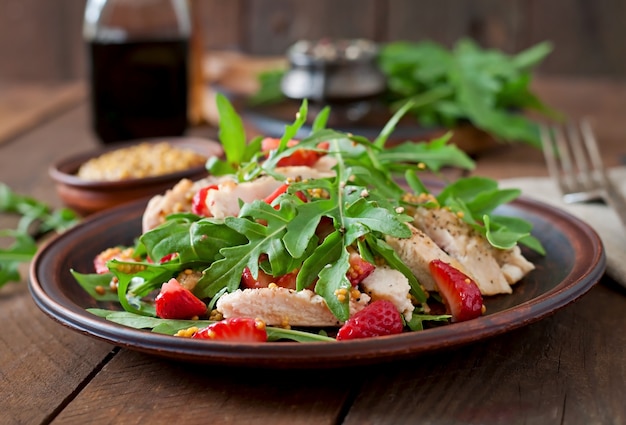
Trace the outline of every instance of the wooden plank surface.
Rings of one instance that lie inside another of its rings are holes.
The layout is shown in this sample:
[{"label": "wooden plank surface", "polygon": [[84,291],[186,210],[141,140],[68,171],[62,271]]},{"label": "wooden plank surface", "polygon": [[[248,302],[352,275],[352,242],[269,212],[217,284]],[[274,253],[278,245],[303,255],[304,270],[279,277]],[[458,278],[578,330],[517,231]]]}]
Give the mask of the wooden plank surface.
[{"label": "wooden plank surface", "polygon": [[524,1],[511,1],[503,2],[491,0],[485,0],[466,2],[460,2],[453,0],[425,0],[418,3],[405,0],[389,0],[389,19],[387,23],[387,35],[385,41],[404,40],[418,41],[431,40],[441,43],[451,48],[460,37],[472,37],[481,45],[499,49],[509,52],[514,52],[520,50],[520,39],[524,34],[523,28],[527,25],[524,5]]},{"label": "wooden plank surface", "polygon": [[101,343],[69,330],[54,322],[37,308],[30,296],[25,281],[11,284],[0,289],[0,316],[3,329],[0,333],[0,391],[2,395],[0,403],[0,424],[29,424],[46,423],[49,416],[62,407],[106,359],[113,348],[110,344]]},{"label": "wooden plank surface", "polygon": [[623,41],[626,37],[624,33],[625,27],[623,23],[626,16],[626,3],[619,0],[607,0],[574,2],[566,0],[547,1],[531,0],[527,15],[528,26],[526,30],[529,44],[543,40],[551,40],[557,49],[547,58],[541,69],[547,73],[558,75],[573,75],[594,77],[601,76],[622,79],[626,76],[626,56],[624,52]]},{"label": "wooden plank surface", "polygon": [[[626,406],[614,397],[614,391],[622,386],[626,375],[626,365],[610,347],[626,347],[626,336],[617,334],[610,343],[604,340],[605,326],[619,326],[623,321],[615,312],[624,302],[623,296],[626,292],[600,285],[576,303],[537,323],[484,342],[438,353],[430,354],[390,367],[365,382],[346,418],[345,425],[353,425],[370,423],[396,425],[421,423],[428,424],[599,424],[620,423],[626,419]],[[585,345],[581,344],[581,334],[585,335]],[[384,393],[375,390],[384,387]]]},{"label": "wooden plank surface", "polygon": [[87,89],[82,82],[78,82],[62,84],[28,83],[12,84],[0,82],[0,139],[0,144],[8,141],[25,131],[33,128],[40,123],[53,116],[77,104],[85,99],[87,95]]},{"label": "wooden plank surface", "polygon": [[[257,424],[290,425],[306,424],[333,425],[341,415],[343,406],[350,403],[351,389],[360,382],[361,377],[349,379],[346,374],[333,375],[314,371],[277,371],[204,366],[167,361],[134,352],[122,351],[109,362],[68,407],[61,412],[55,423],[70,424],[105,423],[112,418],[124,418],[118,423],[131,424],[151,423],[218,424]],[[93,409],[93,403],[106,403],[106,409]]]},{"label": "wooden plank surface", "polygon": [[[289,0],[250,0],[244,12],[245,19],[241,24],[241,30],[244,35],[241,46],[244,52],[262,55],[282,54],[293,43],[299,39],[342,38],[355,38],[360,37],[374,39],[377,33],[376,28],[379,22],[376,0],[353,0],[304,2]],[[355,14],[358,10],[358,19],[355,19]]]},{"label": "wooden plank surface", "polygon": [[[618,0],[575,2],[567,0],[516,0],[504,2],[497,0],[476,0],[469,2],[445,0],[319,0],[312,2],[293,0],[202,0],[193,2],[202,25],[204,45],[211,49],[237,50],[245,53],[269,55],[283,54],[289,45],[301,38],[335,37],[339,38],[362,37],[382,42],[403,39],[414,40],[431,39],[451,46],[461,36],[473,37],[486,47],[495,47],[512,53],[543,40],[552,40],[556,49],[540,67],[543,72],[554,75],[603,76],[623,79],[626,71],[626,57],[623,53],[622,41],[626,36],[626,26],[622,25],[626,12],[626,4]],[[65,0],[42,2],[36,0],[1,0],[0,8],[0,57],[12,60],[0,60],[0,75],[4,78],[25,81],[67,81],[84,77],[86,73],[85,50],[82,38],[83,1]]]}]

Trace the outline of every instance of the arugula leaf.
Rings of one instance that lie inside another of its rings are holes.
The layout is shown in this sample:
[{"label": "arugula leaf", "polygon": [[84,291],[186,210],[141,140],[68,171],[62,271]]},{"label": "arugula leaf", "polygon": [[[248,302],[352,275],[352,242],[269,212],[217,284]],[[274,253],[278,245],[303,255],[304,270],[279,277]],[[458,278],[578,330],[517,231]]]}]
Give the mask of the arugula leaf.
[{"label": "arugula leaf", "polygon": [[378,154],[379,162],[395,170],[405,171],[406,167],[398,168],[399,165],[408,164],[413,167],[417,163],[423,163],[429,169],[433,171],[438,171],[444,166],[452,166],[470,170],[475,167],[475,163],[462,151],[456,146],[448,143],[453,133],[448,133],[440,137],[427,142],[423,142],[418,144],[410,142],[403,143],[386,149]]},{"label": "arugula leaf", "polygon": [[465,120],[502,140],[525,142],[539,147],[539,139],[536,126],[519,112],[530,109],[553,116],[557,114],[542,103],[529,89],[532,68],[538,65],[552,50],[551,44],[546,42],[540,43],[514,56],[510,56],[493,49],[483,49],[470,39],[465,38],[458,41],[451,50],[431,41],[415,43],[401,41],[388,43],[382,47],[379,57],[379,66],[387,78],[389,90],[387,96],[391,104],[403,103],[410,99],[417,103],[410,111],[422,125],[429,126],[443,125],[450,128]]},{"label": "arugula leaf", "polygon": [[451,319],[452,315],[440,315],[424,314],[420,314],[412,313],[411,320],[407,322],[407,326],[413,331],[420,331],[424,329],[423,323],[430,321],[443,322],[447,322]]},{"label": "arugula leaf", "polygon": [[342,248],[338,259],[333,262],[326,265],[319,273],[319,279],[315,286],[315,292],[324,298],[329,309],[339,321],[346,321],[349,317],[349,306],[348,297],[343,302],[337,296],[342,290],[346,293],[350,293],[351,285],[346,275],[349,268],[349,255],[346,249]]},{"label": "arugula leaf", "polygon": [[70,272],[82,288],[94,299],[98,301],[118,301],[118,296],[117,292],[107,290],[102,292],[100,288],[109,288],[111,280],[114,276],[113,273],[102,273],[98,274],[94,273],[87,274],[78,272],[72,268]]},{"label": "arugula leaf", "polygon": [[[154,332],[169,335],[175,335],[178,331],[194,327],[202,328],[216,322],[215,321],[205,320],[176,320],[148,317],[124,311],[115,311],[103,309],[90,308],[86,310],[97,316],[113,322],[122,325],[137,329],[150,329]],[[268,341],[289,340],[297,342],[336,342],[335,339],[320,334],[316,334],[295,330],[271,327],[266,328],[268,337]],[[205,340],[204,343],[210,343]]]},{"label": "arugula leaf", "polygon": [[179,261],[183,264],[198,262],[210,263],[219,257],[219,249],[235,244],[243,243],[245,239],[241,235],[224,224],[223,220],[207,219],[198,220],[197,215],[194,221],[184,218],[171,218],[161,225],[141,235],[140,240],[147,248],[148,256],[157,261],[169,254],[176,253]]},{"label": "arugula leaf", "polygon": [[217,176],[235,173],[243,163],[249,161],[260,151],[261,141],[260,136],[247,143],[246,134],[242,118],[240,117],[231,103],[223,94],[218,93],[216,97],[216,102],[220,119],[219,120],[219,138],[224,150],[226,159],[222,160],[216,157],[212,157],[207,161],[206,168],[212,174]]},{"label": "arugula leaf", "polygon": [[67,208],[53,209],[48,205],[30,197],[21,195],[11,190],[7,185],[0,183],[0,213],[14,214],[19,216],[19,220],[15,229],[6,229],[0,230],[0,238],[6,238],[13,241],[7,249],[0,249],[0,287],[9,282],[18,282],[22,279],[19,270],[19,265],[31,261],[37,250],[37,238],[51,232],[61,232],[75,225],[79,221],[78,214]]},{"label": "arugula leaf", "polygon": [[264,71],[258,74],[259,86],[259,90],[248,99],[249,105],[260,105],[278,102],[285,99],[281,89],[281,82],[284,74],[284,70],[277,69],[275,70]]},{"label": "arugula leaf", "polygon": [[497,248],[509,249],[519,242],[541,254],[546,254],[540,241],[530,235],[532,224],[524,219],[513,217],[504,217],[493,214],[497,207],[508,203],[518,198],[522,192],[517,189],[499,189],[497,181],[489,178],[478,176],[472,176],[461,178],[445,187],[436,197],[439,205],[448,207],[453,211],[462,213],[463,220],[468,223],[481,234],[485,235],[490,244]]},{"label": "arugula leaf", "polygon": [[115,260],[107,261],[107,267],[118,278],[118,286],[117,293],[119,302],[126,311],[142,315],[151,316],[155,316],[155,309],[153,304],[149,301],[142,300],[149,293],[160,288],[164,282],[175,276],[179,268],[177,262],[171,262],[160,264],[154,264],[146,262],[130,262]]}]

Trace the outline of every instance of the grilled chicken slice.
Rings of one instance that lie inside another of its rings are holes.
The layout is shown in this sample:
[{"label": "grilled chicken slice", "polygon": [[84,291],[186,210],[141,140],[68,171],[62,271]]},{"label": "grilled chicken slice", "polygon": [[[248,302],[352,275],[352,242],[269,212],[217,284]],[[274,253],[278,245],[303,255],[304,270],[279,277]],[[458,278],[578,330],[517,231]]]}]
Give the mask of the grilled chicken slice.
[{"label": "grilled chicken slice", "polygon": [[[216,308],[225,318],[238,317],[249,317],[262,319],[268,326],[310,326],[315,327],[340,326],[341,324],[328,308],[324,299],[310,290],[306,289],[300,291],[279,287],[262,288],[238,290],[220,297],[216,304]],[[358,299],[350,298],[350,316],[366,306],[371,299],[367,294],[362,293]]]},{"label": "grilled chicken slice", "polygon": [[[166,217],[173,213],[190,212],[193,197],[197,191],[206,186],[218,184],[219,190],[212,190],[208,192],[206,200],[209,209],[215,217],[220,218],[239,215],[239,198],[245,202],[250,202],[256,199],[262,199],[269,195],[284,182],[269,176],[263,176],[250,182],[238,183],[230,176],[218,177],[209,177],[194,182],[185,178],[163,194],[157,195],[150,199],[142,218],[142,227],[144,233],[164,222]],[[334,175],[331,167],[335,164],[331,158],[322,157],[313,167],[301,166],[277,167],[274,171],[286,179],[308,179],[328,177]]]},{"label": "grilled chicken slice", "polygon": [[426,234],[412,225],[407,224],[412,233],[411,237],[405,239],[389,237],[386,238],[387,243],[392,247],[407,266],[413,273],[419,282],[426,290],[431,291],[436,290],[436,285],[429,269],[429,265],[432,260],[437,259],[450,264],[469,276],[469,274],[460,262],[450,256],[443,250]]},{"label": "grilled chicken slice", "polygon": [[440,208],[436,209],[418,208],[414,216],[414,224],[434,241],[444,251],[463,265],[467,273],[478,285],[483,295],[492,295],[512,292],[511,284],[518,281],[534,267],[523,257],[519,248],[505,251],[494,248],[488,241],[454,213],[446,209]]},{"label": "grilled chicken slice", "polygon": [[174,186],[161,195],[157,195],[151,198],[148,203],[142,217],[142,233],[149,231],[164,222],[167,215],[178,212],[191,211],[191,206],[193,195],[203,184],[208,185],[205,179],[198,182],[194,182],[188,179],[183,179]]},{"label": "grilled chicken slice", "polygon": [[410,286],[408,280],[405,275],[398,271],[387,266],[380,266],[375,268],[373,272],[363,280],[360,284],[363,290],[370,296],[373,301],[381,299],[387,300],[393,303],[407,321],[411,320],[412,314],[414,307],[409,296]]},{"label": "grilled chicken slice", "polygon": [[535,269],[534,264],[527,260],[523,255],[519,246],[516,246],[508,250],[500,250],[492,247],[493,254],[501,268],[502,271],[509,284],[512,285],[518,282],[531,271]]}]

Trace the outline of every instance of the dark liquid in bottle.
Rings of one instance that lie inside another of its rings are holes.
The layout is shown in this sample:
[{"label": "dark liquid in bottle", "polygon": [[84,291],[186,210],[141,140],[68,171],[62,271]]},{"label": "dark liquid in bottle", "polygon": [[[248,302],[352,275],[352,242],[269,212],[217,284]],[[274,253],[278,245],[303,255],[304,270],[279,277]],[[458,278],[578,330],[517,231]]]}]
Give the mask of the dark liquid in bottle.
[{"label": "dark liquid in bottle", "polygon": [[144,41],[117,43],[90,42],[89,46],[91,59],[91,93],[93,128],[103,143],[107,143],[140,138],[178,136],[182,135],[187,127],[188,85],[188,40],[166,40],[164,41]]}]

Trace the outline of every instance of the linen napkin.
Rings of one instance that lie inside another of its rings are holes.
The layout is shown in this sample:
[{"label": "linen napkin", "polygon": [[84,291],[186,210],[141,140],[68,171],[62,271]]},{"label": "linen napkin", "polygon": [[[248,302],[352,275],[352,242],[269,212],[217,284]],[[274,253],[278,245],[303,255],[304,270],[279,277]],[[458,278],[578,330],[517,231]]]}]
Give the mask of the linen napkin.
[{"label": "linen napkin", "polygon": [[[525,177],[500,180],[500,188],[517,188],[521,190],[524,196],[538,200],[564,210],[589,224],[598,234],[602,240],[607,258],[607,266],[606,273],[614,280],[626,288],[626,230],[613,209],[601,203],[569,204],[562,201],[561,194],[556,183],[550,177]],[[609,170],[608,175],[622,193],[626,195],[626,167],[617,167]]]}]

